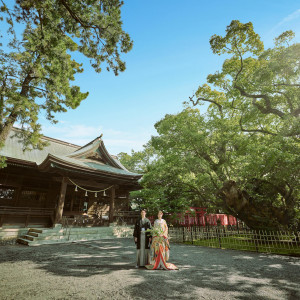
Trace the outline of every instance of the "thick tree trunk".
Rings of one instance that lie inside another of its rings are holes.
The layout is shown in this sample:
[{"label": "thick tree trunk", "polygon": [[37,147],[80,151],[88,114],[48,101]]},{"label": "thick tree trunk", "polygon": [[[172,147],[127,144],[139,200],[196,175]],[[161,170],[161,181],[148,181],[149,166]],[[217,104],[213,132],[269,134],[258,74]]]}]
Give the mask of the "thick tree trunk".
[{"label": "thick tree trunk", "polygon": [[8,120],[0,130],[0,148],[2,144],[3,146],[5,142],[5,141],[7,138],[15,122],[15,119],[11,119],[9,120]]},{"label": "thick tree trunk", "polygon": [[[16,121],[19,114],[20,106],[16,105],[15,105],[14,109],[3,123],[3,124],[0,128],[0,148],[2,144],[3,145],[11,130],[13,126]],[[32,70],[29,70],[27,75],[24,79],[23,83],[22,84],[22,88],[20,92],[20,96],[27,97],[29,89],[29,85],[33,78],[31,75]]]},{"label": "thick tree trunk", "polygon": [[262,201],[255,201],[255,199],[251,199],[246,191],[241,191],[235,181],[226,181],[223,185],[218,194],[223,201],[225,209],[239,219],[243,221],[246,225],[252,229],[259,230],[286,230],[291,226],[294,219],[295,215],[293,207],[281,206],[283,207],[275,207],[268,204]]}]

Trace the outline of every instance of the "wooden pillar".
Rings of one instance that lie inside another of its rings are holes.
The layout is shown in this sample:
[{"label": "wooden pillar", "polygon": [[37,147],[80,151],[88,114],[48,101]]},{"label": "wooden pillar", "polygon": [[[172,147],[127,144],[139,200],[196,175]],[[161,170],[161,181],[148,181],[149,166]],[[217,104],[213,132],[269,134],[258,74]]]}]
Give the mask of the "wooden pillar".
[{"label": "wooden pillar", "polygon": [[115,187],[114,185],[111,189],[110,205],[109,212],[109,223],[112,223],[113,221],[114,212],[115,208]]},{"label": "wooden pillar", "polygon": [[46,208],[52,208],[53,206],[53,200],[51,199],[55,198],[55,194],[54,192],[55,190],[54,185],[52,181],[49,181],[48,186],[47,194],[46,199]]},{"label": "wooden pillar", "polygon": [[18,187],[16,193],[15,192],[14,206],[17,207],[19,202],[20,202],[20,200],[22,192],[22,185]]},{"label": "wooden pillar", "polygon": [[70,205],[70,211],[73,211],[73,207],[74,199],[75,196],[73,192]]},{"label": "wooden pillar", "polygon": [[20,179],[17,179],[18,183],[17,191],[16,191],[14,200],[14,204],[13,206],[17,207],[20,202],[20,200],[22,192],[23,179],[23,175]]},{"label": "wooden pillar", "polygon": [[126,208],[128,212],[130,209],[129,201],[131,201],[129,199],[130,193],[128,190],[126,193]]},{"label": "wooden pillar", "polygon": [[55,222],[53,223],[57,224],[61,224],[62,220],[62,217],[64,204],[66,192],[68,180],[67,177],[63,177],[61,185],[61,188],[58,202],[56,210]]}]

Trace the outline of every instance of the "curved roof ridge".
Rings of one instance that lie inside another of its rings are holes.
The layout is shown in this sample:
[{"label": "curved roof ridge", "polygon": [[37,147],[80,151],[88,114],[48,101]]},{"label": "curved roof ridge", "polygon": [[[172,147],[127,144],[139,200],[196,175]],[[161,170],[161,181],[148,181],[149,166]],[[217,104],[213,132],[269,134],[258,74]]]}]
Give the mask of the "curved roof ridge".
[{"label": "curved roof ridge", "polygon": [[[99,145],[101,143],[103,134],[102,134],[98,137],[97,137],[88,143],[82,146],[78,146],[81,148],[78,148],[78,149],[74,151],[75,152],[73,153],[78,152],[85,148],[88,148],[88,146],[94,144],[94,143],[96,144],[93,147],[93,148],[96,147],[97,144]],[[94,142],[96,141],[99,143],[96,143]]]},{"label": "curved roof ridge", "polygon": [[[50,137],[44,135],[43,134],[41,138],[46,140],[56,142],[60,144],[69,146],[73,147],[80,148],[81,146],[68,142],[58,139]],[[13,127],[12,130],[17,131],[21,131],[23,130],[17,127]]]}]

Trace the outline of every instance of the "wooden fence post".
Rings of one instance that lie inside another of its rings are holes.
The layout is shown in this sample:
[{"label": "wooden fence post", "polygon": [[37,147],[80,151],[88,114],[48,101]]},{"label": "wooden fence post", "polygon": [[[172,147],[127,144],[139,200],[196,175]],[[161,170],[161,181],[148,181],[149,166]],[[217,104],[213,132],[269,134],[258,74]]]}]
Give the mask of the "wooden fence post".
[{"label": "wooden fence post", "polygon": [[259,252],[258,245],[258,240],[257,242],[258,235],[257,237],[257,232],[255,229],[254,233],[255,232],[254,236],[254,240],[256,251],[257,252]]},{"label": "wooden fence post", "polygon": [[217,233],[217,235],[219,242],[219,247],[221,248],[222,247],[221,243],[220,232],[220,228],[219,225],[216,229]]}]

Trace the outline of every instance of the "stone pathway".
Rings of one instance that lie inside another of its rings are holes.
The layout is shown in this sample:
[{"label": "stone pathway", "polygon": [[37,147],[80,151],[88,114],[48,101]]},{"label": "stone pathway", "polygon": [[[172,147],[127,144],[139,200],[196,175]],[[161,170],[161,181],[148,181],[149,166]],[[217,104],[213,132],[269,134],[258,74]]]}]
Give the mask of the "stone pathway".
[{"label": "stone pathway", "polygon": [[152,271],[134,268],[135,247],[132,239],[117,239],[92,241],[68,244],[45,245],[38,247],[28,247],[20,245],[0,247],[0,299],[119,299],[237,299],[300,299],[300,258],[261,254],[229,250],[223,250],[175,244],[171,244],[171,254],[170,261],[179,267],[179,271]]}]

